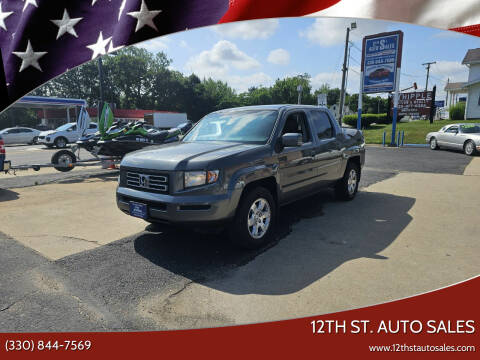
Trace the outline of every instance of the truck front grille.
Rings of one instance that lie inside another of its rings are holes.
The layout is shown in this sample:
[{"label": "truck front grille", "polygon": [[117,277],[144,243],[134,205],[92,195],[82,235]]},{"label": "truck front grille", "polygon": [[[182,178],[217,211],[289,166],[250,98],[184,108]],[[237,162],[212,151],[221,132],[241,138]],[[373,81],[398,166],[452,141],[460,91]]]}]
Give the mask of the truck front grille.
[{"label": "truck front grille", "polygon": [[168,193],[168,187],[169,183],[168,178],[168,174],[148,174],[132,171],[126,171],[125,176],[126,176],[125,181],[126,187],[136,189],[152,192],[161,193]]}]

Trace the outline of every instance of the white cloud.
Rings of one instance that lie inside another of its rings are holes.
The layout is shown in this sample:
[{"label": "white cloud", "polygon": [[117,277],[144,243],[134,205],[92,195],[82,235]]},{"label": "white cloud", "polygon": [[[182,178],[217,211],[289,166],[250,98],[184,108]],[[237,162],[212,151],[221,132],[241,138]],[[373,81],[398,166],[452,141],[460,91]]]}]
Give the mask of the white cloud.
[{"label": "white cloud", "polygon": [[446,61],[442,60],[437,62],[431,66],[431,73],[432,75],[440,78],[445,81],[449,78],[451,82],[457,82],[466,81],[468,77],[468,68],[464,65],[459,62],[451,61]]},{"label": "white cloud", "polygon": [[225,37],[232,38],[237,38],[245,40],[258,39],[267,39],[273,35],[276,31],[279,25],[278,19],[263,19],[265,20],[244,21],[218,25],[213,28],[215,32]]},{"label": "white cloud", "polygon": [[220,78],[227,75],[232,67],[233,68],[239,70],[248,70],[260,67],[260,63],[255,59],[238,49],[238,47],[232,42],[225,40],[221,40],[214,45],[212,49],[203,51],[199,54],[192,57],[187,61],[186,66],[187,70],[191,71],[201,77],[205,77]]},{"label": "white cloud", "polygon": [[383,32],[387,30],[388,26],[386,22],[356,19],[332,18],[317,18],[313,24],[304,30],[300,32],[299,36],[307,38],[311,42],[323,46],[331,46],[345,43],[346,29],[354,20],[357,24],[357,28],[350,32],[350,41],[358,41],[367,35]]},{"label": "white cloud", "polygon": [[249,87],[257,86],[255,87],[263,86],[267,87],[273,84],[273,79],[268,75],[262,72],[258,72],[250,75],[242,76],[235,75],[231,76],[227,76],[221,80],[225,81],[233,88],[238,92],[242,92],[247,91]]},{"label": "white cloud", "polygon": [[188,72],[194,73],[201,78],[210,78],[226,82],[233,88],[239,92],[247,91],[249,87],[256,86],[268,86],[272,84],[272,78],[268,75],[262,72],[257,72],[246,75],[233,75],[231,71],[238,70],[243,71],[256,69],[262,66],[257,60],[243,52],[232,42],[225,40],[221,40],[214,45],[210,50],[206,50],[190,58],[187,62],[185,67]]},{"label": "white cloud", "polygon": [[[341,88],[342,71],[338,71],[336,72],[325,72],[319,73],[315,75],[311,78],[311,83],[313,91],[321,87],[320,86],[324,84],[328,84],[332,88]],[[360,85],[360,75],[359,77],[360,67],[358,66],[350,66],[347,79],[347,93],[358,93]]]},{"label": "white cloud", "polygon": [[168,44],[172,41],[170,38],[166,37],[162,37],[160,38],[156,38],[151,40],[145,41],[135,45],[135,46],[146,49],[147,50],[153,53],[164,51],[168,49]]},{"label": "white cloud", "polygon": [[273,64],[280,65],[288,65],[290,61],[290,54],[287,50],[280,48],[271,51],[268,56],[267,61]]},{"label": "white cloud", "polygon": [[189,48],[189,47],[188,43],[184,40],[181,40],[178,45],[183,48]]}]

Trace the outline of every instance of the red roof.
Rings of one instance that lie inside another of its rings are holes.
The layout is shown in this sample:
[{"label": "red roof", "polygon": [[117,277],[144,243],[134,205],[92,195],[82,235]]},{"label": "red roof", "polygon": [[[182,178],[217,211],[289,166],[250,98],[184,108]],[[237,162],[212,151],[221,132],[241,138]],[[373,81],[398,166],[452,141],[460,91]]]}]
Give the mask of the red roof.
[{"label": "red roof", "polygon": [[[143,118],[145,114],[154,113],[175,113],[177,112],[165,111],[152,110],[132,109],[113,109],[114,117],[119,118]],[[88,113],[92,117],[96,117],[98,112],[98,108],[94,107],[96,108],[87,108]]]}]

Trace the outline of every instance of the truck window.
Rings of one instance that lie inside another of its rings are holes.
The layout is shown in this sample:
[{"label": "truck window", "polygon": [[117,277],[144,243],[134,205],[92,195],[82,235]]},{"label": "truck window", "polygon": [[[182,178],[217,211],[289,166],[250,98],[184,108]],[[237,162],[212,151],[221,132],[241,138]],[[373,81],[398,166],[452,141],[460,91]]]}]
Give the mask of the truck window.
[{"label": "truck window", "polygon": [[311,111],[312,118],[317,132],[317,135],[320,140],[325,139],[332,138],[334,135],[334,133],[332,125],[328,116],[325,112],[321,111]]},{"label": "truck window", "polygon": [[289,114],[287,118],[281,134],[292,133],[297,133],[302,134],[303,143],[307,143],[312,141],[308,125],[307,119],[304,112],[295,112]]}]

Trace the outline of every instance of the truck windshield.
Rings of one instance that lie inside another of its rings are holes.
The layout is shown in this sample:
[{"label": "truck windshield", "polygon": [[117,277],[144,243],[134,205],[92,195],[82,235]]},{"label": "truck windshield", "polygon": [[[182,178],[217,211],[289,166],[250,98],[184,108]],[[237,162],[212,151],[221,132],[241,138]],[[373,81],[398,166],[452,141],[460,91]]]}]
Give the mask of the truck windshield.
[{"label": "truck windshield", "polygon": [[273,110],[237,110],[210,114],[201,119],[191,132],[186,135],[183,141],[191,142],[196,141],[220,141],[265,144],[269,139],[279,111]]}]

